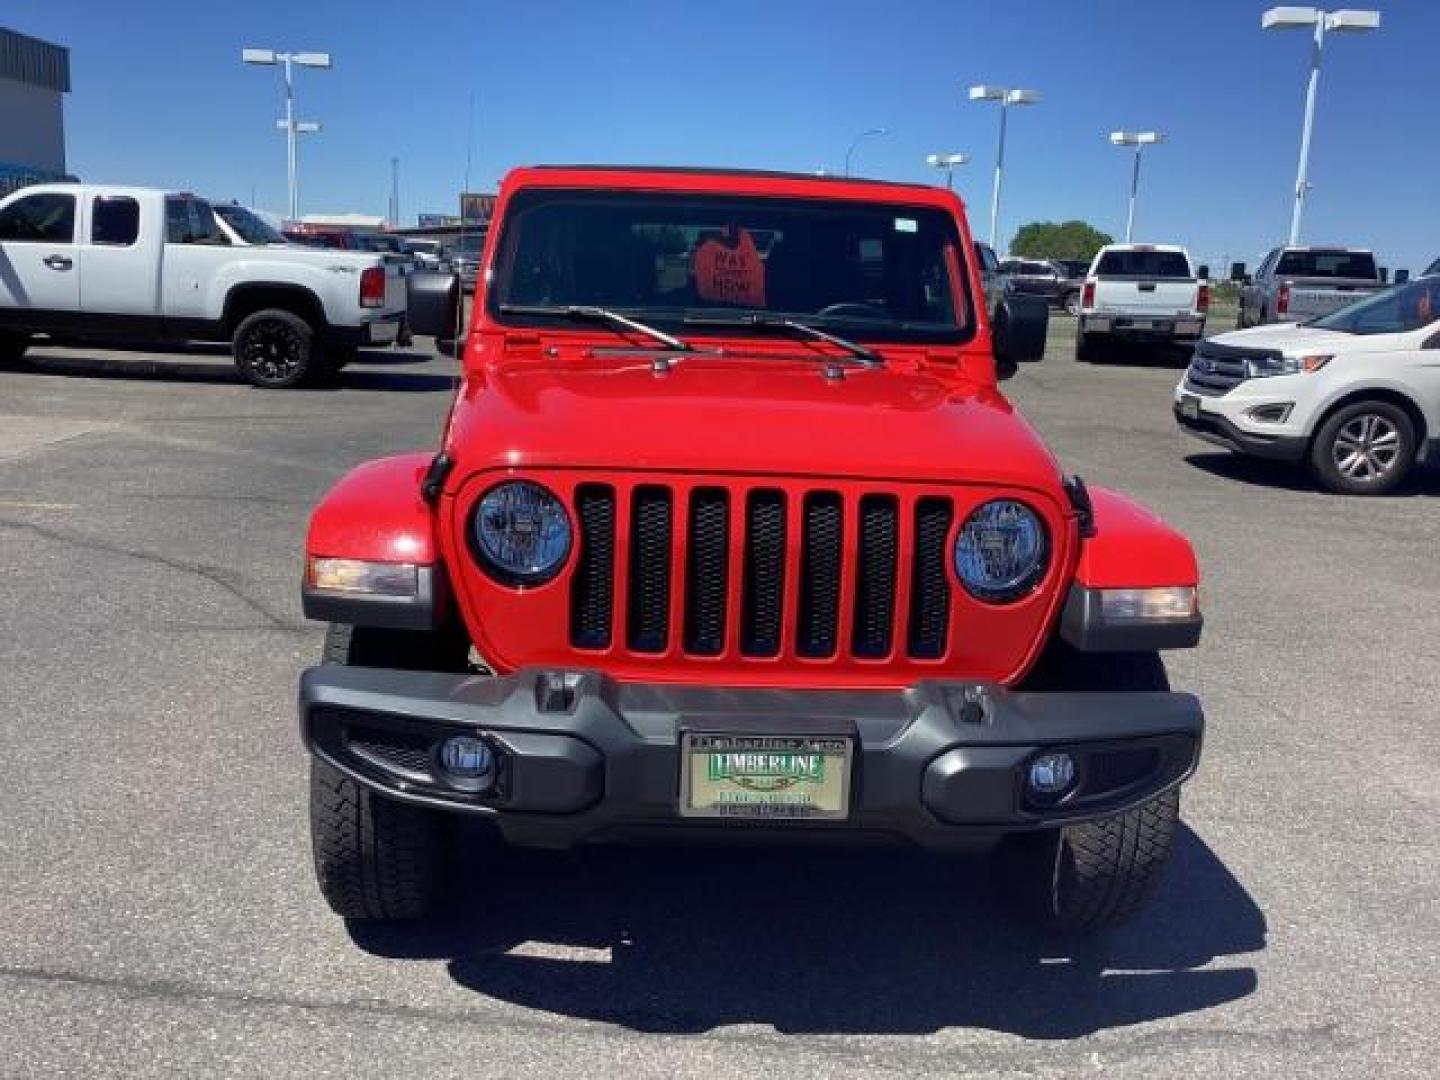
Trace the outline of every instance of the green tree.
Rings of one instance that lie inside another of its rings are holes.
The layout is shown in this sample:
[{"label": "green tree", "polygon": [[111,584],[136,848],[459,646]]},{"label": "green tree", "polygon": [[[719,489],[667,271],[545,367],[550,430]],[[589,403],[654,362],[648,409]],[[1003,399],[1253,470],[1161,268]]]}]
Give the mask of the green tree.
[{"label": "green tree", "polygon": [[1028,223],[1017,231],[1008,249],[1009,254],[1026,258],[1090,260],[1101,247],[1114,242],[1111,236],[1080,220],[1072,220],[1061,223],[1045,221]]}]

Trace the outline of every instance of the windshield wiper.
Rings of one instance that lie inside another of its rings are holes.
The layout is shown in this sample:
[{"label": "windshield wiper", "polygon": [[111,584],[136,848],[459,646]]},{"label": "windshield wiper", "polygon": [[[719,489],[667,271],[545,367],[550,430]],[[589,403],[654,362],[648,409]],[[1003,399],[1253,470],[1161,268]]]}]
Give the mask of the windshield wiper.
[{"label": "windshield wiper", "polygon": [[790,318],[754,313],[729,316],[690,316],[682,319],[685,326],[719,328],[755,328],[779,330],[832,344],[844,350],[866,366],[883,366],[884,360],[882,356],[869,348],[801,321]]},{"label": "windshield wiper", "polygon": [[577,321],[602,322],[616,329],[629,330],[652,338],[671,350],[685,352],[693,351],[693,347],[686,342],[653,327],[607,308],[583,305],[530,305],[502,304],[498,310],[503,315],[562,317]]}]

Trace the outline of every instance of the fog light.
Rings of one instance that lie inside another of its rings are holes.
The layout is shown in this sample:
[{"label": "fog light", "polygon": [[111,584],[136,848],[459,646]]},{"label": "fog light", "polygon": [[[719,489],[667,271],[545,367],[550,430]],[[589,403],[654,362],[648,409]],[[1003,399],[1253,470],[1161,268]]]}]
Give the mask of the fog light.
[{"label": "fog light", "polygon": [[467,781],[481,780],[492,775],[495,768],[495,757],[489,746],[480,739],[464,735],[450,737],[443,742],[440,749],[441,766],[453,777]]},{"label": "fog light", "polygon": [[1076,769],[1074,761],[1068,753],[1048,753],[1031,760],[1027,781],[1032,793],[1048,798],[1055,798],[1067,792],[1074,783]]}]

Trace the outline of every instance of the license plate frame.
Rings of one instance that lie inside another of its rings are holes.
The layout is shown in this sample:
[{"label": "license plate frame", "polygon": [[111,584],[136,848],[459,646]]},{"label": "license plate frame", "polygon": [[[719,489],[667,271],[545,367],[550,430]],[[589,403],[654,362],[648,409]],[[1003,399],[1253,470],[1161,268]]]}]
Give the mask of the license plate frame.
[{"label": "license plate frame", "polygon": [[850,805],[857,741],[853,732],[824,727],[819,730],[727,730],[710,728],[681,731],[679,745],[679,788],[676,808],[681,818],[747,822],[763,821],[784,822],[844,821],[850,817]]}]

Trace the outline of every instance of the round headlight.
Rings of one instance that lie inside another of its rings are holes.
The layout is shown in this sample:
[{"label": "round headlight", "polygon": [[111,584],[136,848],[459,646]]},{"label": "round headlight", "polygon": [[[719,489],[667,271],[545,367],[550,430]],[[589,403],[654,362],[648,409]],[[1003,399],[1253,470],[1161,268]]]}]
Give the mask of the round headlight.
[{"label": "round headlight", "polygon": [[477,553],[486,570],[503,583],[520,586],[543,583],[558,573],[570,551],[572,534],[570,521],[563,505],[555,495],[540,485],[529,481],[508,481],[491,488],[479,501],[473,517],[473,534]]},{"label": "round headlight", "polygon": [[957,539],[955,550],[956,571],[965,588],[978,599],[994,603],[1013,602],[1029,592],[1044,575],[1049,553],[1048,539],[1044,525],[1035,513],[1022,503],[1011,500],[995,500],[980,505],[966,520]]}]

